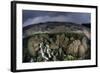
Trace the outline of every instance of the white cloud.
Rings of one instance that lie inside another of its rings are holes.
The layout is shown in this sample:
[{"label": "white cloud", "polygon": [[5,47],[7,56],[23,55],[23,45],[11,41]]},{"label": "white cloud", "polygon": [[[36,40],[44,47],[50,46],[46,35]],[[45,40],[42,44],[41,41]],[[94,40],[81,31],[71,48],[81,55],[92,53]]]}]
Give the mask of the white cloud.
[{"label": "white cloud", "polygon": [[54,17],[46,16],[42,17],[44,16],[38,16],[40,17],[32,18],[31,18],[25,21],[23,25],[26,26],[32,24],[40,23],[41,22],[54,21],[60,21],[58,22],[63,21],[67,21],[65,16],[58,16]]},{"label": "white cloud", "polygon": [[48,22],[52,21],[65,22],[72,22],[80,24],[86,22],[87,24],[90,20],[89,16],[84,15],[86,16],[82,15],[75,15],[71,14],[73,15],[69,15],[67,16],[61,15],[53,17],[49,16],[39,16],[34,18],[30,18],[24,22],[23,26],[25,26],[38,23],[43,22],[47,22],[50,21]]}]

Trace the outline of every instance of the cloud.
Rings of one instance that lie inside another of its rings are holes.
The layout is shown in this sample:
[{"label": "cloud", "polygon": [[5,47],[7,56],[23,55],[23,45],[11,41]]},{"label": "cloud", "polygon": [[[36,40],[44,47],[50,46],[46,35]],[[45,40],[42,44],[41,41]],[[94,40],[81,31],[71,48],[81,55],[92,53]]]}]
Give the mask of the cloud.
[{"label": "cloud", "polygon": [[90,18],[89,15],[84,14],[86,15],[78,14],[79,15],[74,14],[70,14],[72,15],[63,16],[65,15],[53,16],[55,17],[51,16],[37,16],[39,17],[30,18],[28,19],[24,22],[23,27],[26,26],[33,24],[35,24],[43,22],[47,22],[50,21],[48,22],[52,21],[63,22],[71,22],[81,24],[81,23],[85,23],[86,21],[86,23],[90,22]]}]

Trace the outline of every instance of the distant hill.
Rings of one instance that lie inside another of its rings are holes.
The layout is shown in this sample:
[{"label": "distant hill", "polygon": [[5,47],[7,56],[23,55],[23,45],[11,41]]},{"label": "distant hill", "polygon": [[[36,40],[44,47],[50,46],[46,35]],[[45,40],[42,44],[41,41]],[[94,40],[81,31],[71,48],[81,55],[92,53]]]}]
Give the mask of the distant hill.
[{"label": "distant hill", "polygon": [[91,28],[91,24],[89,23],[83,23],[85,24],[81,24],[86,27]]},{"label": "distant hill", "polygon": [[82,24],[82,25],[69,22],[46,22],[44,23],[32,24],[28,26],[24,27],[23,28],[23,37],[27,37],[33,35],[33,34],[42,33],[57,33],[68,32],[79,33],[83,33],[83,30],[87,31],[85,32],[90,32],[90,24]]},{"label": "distant hill", "polygon": [[79,25],[74,23],[68,22],[47,22],[43,23],[33,24],[23,27],[23,30],[25,30],[29,29],[33,27],[40,27],[41,29],[42,26],[46,26],[47,28],[51,27],[60,26],[66,25],[65,26],[67,25],[68,27],[72,25]]}]

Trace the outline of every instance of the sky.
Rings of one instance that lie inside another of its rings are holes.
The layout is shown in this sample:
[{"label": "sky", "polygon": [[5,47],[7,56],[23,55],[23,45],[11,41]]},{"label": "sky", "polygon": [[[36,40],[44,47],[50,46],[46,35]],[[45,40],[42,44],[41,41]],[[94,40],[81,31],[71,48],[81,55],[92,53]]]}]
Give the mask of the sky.
[{"label": "sky", "polygon": [[29,10],[24,10],[22,11],[23,17],[23,27],[33,24],[41,23],[42,22],[50,22],[54,21],[61,22],[70,22],[78,24],[86,23],[90,23],[91,21],[91,14],[89,13],[84,13],[70,12],[61,12],[47,11],[43,11]]}]

